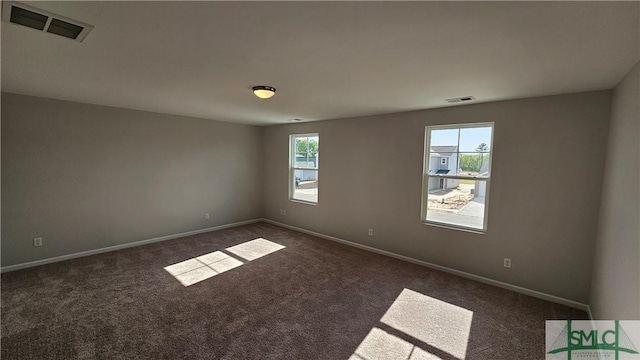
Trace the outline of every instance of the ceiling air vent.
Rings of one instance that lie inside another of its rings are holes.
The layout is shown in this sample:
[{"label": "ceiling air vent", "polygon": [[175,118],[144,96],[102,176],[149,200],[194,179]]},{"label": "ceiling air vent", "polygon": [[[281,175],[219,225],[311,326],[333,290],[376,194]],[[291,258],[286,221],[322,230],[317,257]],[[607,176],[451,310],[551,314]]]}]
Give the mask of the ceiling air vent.
[{"label": "ceiling air vent", "polygon": [[40,9],[13,1],[3,1],[2,10],[2,20],[8,22],[32,28],[38,30],[72,39],[82,42],[93,28],[93,26]]},{"label": "ceiling air vent", "polygon": [[470,101],[475,100],[475,97],[471,96],[466,96],[464,97],[454,98],[445,100],[449,103],[457,103]]},{"label": "ceiling air vent", "polygon": [[38,30],[42,30],[45,28],[48,18],[47,16],[43,15],[24,9],[12,6],[10,17],[10,22],[21,25],[30,27]]}]

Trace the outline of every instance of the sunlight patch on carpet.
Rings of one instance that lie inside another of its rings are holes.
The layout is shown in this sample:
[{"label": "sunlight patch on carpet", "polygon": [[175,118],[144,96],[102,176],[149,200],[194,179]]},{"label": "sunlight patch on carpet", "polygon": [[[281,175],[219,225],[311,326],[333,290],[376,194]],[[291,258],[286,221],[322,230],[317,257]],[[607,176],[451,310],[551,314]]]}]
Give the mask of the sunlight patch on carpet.
[{"label": "sunlight patch on carpet", "polygon": [[220,251],[217,251],[187,260],[163,268],[185,286],[189,286],[212,277],[219,274],[237,267],[243,265],[242,262]]},{"label": "sunlight patch on carpet", "polygon": [[365,338],[354,353],[348,360],[386,360],[390,359],[407,360],[440,360],[442,359],[398,337],[388,333],[378,328],[374,327]]},{"label": "sunlight patch on carpet", "polygon": [[[461,360],[465,359],[470,334],[473,312],[464,308],[439,300],[405,288],[395,300],[380,320],[380,327],[374,327],[360,344],[349,360],[376,360],[381,359],[418,360],[435,360],[442,359],[435,354],[452,356]],[[389,332],[380,328],[390,327]]]},{"label": "sunlight patch on carpet", "polygon": [[422,294],[405,288],[380,321],[385,324],[429,345],[446,352],[460,359],[465,358],[473,315],[472,311],[457,306]]},{"label": "sunlight patch on carpet", "polygon": [[246,260],[251,261],[282,249],[286,247],[262,238],[258,238],[226,249],[223,251],[216,251],[164,267],[165,270],[179,281],[183,286],[189,286],[243,265],[244,263],[224,251],[227,251]]},{"label": "sunlight patch on carpet", "polygon": [[226,250],[246,260],[251,261],[261,257],[265,256],[281,249],[285,248],[284,246],[270,241],[262,238],[258,238],[238,245],[227,248]]}]

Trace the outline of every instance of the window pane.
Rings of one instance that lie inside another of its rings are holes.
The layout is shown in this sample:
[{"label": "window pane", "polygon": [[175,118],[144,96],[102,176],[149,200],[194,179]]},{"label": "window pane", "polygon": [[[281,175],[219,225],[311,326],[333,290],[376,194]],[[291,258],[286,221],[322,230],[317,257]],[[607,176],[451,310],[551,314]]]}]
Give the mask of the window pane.
[{"label": "window pane", "polygon": [[428,190],[427,203],[427,213],[426,220],[441,223],[482,230],[484,225],[484,219],[485,199],[488,182],[468,179],[457,179],[437,178],[429,177],[427,186]]},{"label": "window pane", "polygon": [[458,143],[459,129],[437,129],[431,131],[431,146],[457,146]]},{"label": "window pane", "polygon": [[458,171],[458,176],[482,177],[486,178],[490,176],[489,170],[490,168],[490,160],[491,158],[490,153],[474,152],[468,152],[466,153],[460,153],[459,155],[460,159]]},{"label": "window pane", "polygon": [[299,153],[306,153],[307,151],[307,142],[306,137],[295,137],[295,144],[296,152]]},{"label": "window pane", "polygon": [[294,170],[294,184],[293,199],[312,202],[318,202],[318,170]]},{"label": "window pane", "polygon": [[319,144],[317,136],[312,136],[310,137],[295,137],[295,153],[294,166],[297,167],[318,168],[318,160]]},{"label": "window pane", "polygon": [[474,127],[472,128],[464,128],[460,129],[460,142],[459,144],[460,152],[489,152],[491,144],[491,137],[492,127]]},{"label": "window pane", "polygon": [[319,144],[319,140],[318,136],[310,136],[312,137],[308,137],[308,151],[309,161],[313,163],[313,167],[316,168],[318,167]]},{"label": "window pane", "polygon": [[296,153],[296,159],[295,157],[294,167],[312,168],[316,168],[316,161],[315,163],[316,158],[314,157],[310,157],[308,153]]}]

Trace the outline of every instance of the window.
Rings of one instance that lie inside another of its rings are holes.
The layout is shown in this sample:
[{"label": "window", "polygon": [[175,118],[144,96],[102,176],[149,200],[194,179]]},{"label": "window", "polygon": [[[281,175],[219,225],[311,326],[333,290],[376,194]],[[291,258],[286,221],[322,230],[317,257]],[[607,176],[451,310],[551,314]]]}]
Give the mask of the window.
[{"label": "window", "polygon": [[424,223],[484,232],[487,227],[487,216],[489,189],[491,177],[491,167],[493,131],[493,123],[477,123],[441,126],[426,126],[425,142],[422,211],[421,218]]},{"label": "window", "polygon": [[289,196],[291,200],[299,201],[314,204],[318,202],[318,176],[319,170],[318,166],[319,152],[319,136],[316,132],[315,134],[306,134],[290,135],[290,157]]}]

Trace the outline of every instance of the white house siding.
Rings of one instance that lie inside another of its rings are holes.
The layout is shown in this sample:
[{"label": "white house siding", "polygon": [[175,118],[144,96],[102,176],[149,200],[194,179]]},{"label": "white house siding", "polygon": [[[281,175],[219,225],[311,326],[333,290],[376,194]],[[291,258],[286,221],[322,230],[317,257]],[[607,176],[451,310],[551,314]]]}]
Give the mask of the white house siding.
[{"label": "white house siding", "polygon": [[476,181],[475,184],[474,194],[478,197],[482,197],[486,196],[486,186],[487,182],[485,181]]},{"label": "white house siding", "polygon": [[460,180],[456,179],[447,179],[446,182],[446,189],[449,189],[454,188],[459,186],[460,182]]},{"label": "white house siding", "polygon": [[[456,175],[456,169],[458,156],[457,153],[453,153],[449,156],[430,156],[429,167],[429,174],[435,174],[437,170],[444,169],[450,170],[448,175]],[[448,189],[454,188],[458,186],[460,182],[458,179],[443,179],[443,186],[440,185],[441,178],[430,178],[428,184],[428,189],[430,190],[443,188]],[[443,158],[447,158],[446,164],[442,164],[441,159]]]},{"label": "white house siding", "polygon": [[318,176],[318,171],[316,170],[295,170],[295,177],[302,181],[310,181],[317,180]]}]

